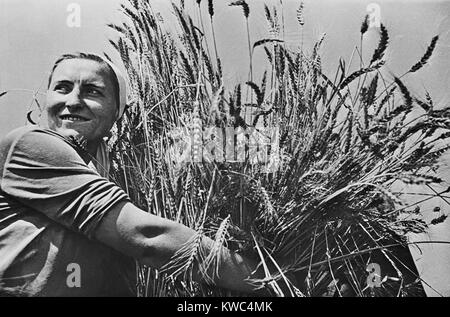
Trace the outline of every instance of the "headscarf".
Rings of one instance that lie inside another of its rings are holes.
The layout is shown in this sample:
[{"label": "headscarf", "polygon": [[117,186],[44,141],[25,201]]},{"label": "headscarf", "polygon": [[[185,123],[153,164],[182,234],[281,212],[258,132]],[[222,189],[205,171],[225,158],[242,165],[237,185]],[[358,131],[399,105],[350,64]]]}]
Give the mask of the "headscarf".
[{"label": "headscarf", "polygon": [[127,101],[127,91],[126,82],[124,77],[119,69],[111,62],[105,58],[99,56],[104,62],[108,64],[113,71],[116,77],[118,82],[119,92],[119,108],[118,117],[115,119],[117,120],[121,118],[125,110]]},{"label": "headscarf", "polygon": [[[95,159],[92,162],[96,170],[102,177],[109,178],[110,163],[109,154],[107,147],[106,139],[103,139],[98,146]],[[119,105],[117,120],[121,118],[125,110],[127,101],[127,91],[126,82],[124,77],[120,70],[111,62],[105,58],[99,56],[104,62],[108,64],[113,71],[117,79],[119,91],[118,93],[119,99]]]}]

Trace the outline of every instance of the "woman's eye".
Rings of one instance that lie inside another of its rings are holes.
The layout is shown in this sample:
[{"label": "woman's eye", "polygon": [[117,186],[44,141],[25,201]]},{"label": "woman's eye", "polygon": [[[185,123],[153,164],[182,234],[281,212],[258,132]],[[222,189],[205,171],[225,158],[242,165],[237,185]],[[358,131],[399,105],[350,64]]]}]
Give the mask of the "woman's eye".
[{"label": "woman's eye", "polygon": [[102,95],[101,91],[97,89],[93,88],[88,88],[86,91],[89,95],[100,96]]},{"label": "woman's eye", "polygon": [[70,87],[67,85],[56,85],[55,87],[55,91],[57,91],[63,93],[69,93],[71,91],[71,87]]}]

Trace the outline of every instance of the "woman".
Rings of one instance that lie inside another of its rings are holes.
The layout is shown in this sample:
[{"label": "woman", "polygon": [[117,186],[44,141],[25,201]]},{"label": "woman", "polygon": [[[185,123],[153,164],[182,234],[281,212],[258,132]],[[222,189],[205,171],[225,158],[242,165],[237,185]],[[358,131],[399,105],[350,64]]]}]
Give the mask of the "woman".
[{"label": "woman", "polygon": [[[123,78],[113,65],[96,55],[79,53],[64,55],[56,61],[50,76],[46,101],[48,128],[26,127],[17,129],[7,135],[0,144],[0,294],[7,295],[40,296],[102,296],[133,295],[134,285],[127,285],[126,273],[133,265],[134,259],[154,268],[161,268],[196,232],[182,225],[153,215],[136,207],[122,190],[102,176],[108,170],[102,140],[124,111],[126,91]],[[249,292],[254,291],[254,287],[246,281],[255,265],[250,261],[230,252],[225,251],[217,285],[234,290]],[[204,237],[201,248],[209,249],[213,241]],[[80,281],[73,281],[75,269],[79,269]]]}]

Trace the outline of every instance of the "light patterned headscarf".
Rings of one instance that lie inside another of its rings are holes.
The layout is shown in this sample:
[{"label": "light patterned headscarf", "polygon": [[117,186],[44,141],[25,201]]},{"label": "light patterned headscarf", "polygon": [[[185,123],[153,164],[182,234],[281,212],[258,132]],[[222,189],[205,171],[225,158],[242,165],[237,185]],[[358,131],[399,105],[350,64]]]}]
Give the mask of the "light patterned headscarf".
[{"label": "light patterned headscarf", "polygon": [[[106,59],[99,56],[104,62],[108,64],[113,71],[116,77],[118,85],[119,93],[118,91],[119,101],[119,105],[118,114],[116,120],[119,120],[122,116],[126,108],[127,98],[127,92],[126,81],[124,77],[118,68],[113,63]],[[109,153],[107,149],[107,145],[105,140],[102,140],[98,146],[95,159],[92,163],[99,174],[103,177],[108,178],[109,175],[110,165]]]},{"label": "light patterned headscarf", "polygon": [[113,71],[115,75],[118,82],[119,92],[118,94],[119,98],[119,106],[118,117],[115,119],[117,120],[121,118],[125,110],[127,101],[127,92],[126,81],[120,70],[113,63],[108,60],[104,58],[102,58],[110,67]]}]

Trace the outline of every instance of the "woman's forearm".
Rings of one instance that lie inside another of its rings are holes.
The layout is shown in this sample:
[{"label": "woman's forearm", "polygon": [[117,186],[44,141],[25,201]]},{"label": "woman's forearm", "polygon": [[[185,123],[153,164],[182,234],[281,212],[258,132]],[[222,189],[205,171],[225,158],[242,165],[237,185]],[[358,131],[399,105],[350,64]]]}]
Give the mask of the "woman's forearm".
[{"label": "woman's forearm", "polygon": [[[122,203],[114,207],[103,219],[97,230],[96,238],[106,244],[127,255],[134,257],[143,264],[157,269],[161,268],[169,262],[175,254],[179,250],[196,235],[195,231],[181,224],[144,212],[130,203]],[[244,292],[250,292],[255,291],[255,287],[247,279],[251,277],[252,272],[256,267],[256,262],[231,251],[223,247],[218,265],[218,276],[215,275],[212,268],[207,272],[210,276],[214,276],[214,281],[216,285],[232,290]],[[213,247],[214,241],[207,237],[201,237],[201,247],[204,254],[209,254]],[[197,264],[194,268],[193,277],[198,281],[203,280]],[[259,279],[261,274],[256,274]]]}]

